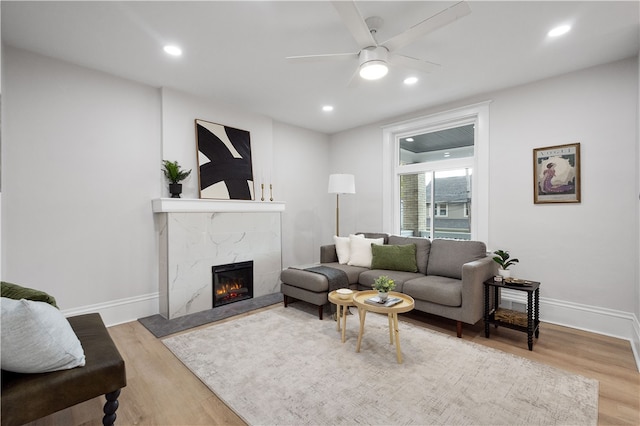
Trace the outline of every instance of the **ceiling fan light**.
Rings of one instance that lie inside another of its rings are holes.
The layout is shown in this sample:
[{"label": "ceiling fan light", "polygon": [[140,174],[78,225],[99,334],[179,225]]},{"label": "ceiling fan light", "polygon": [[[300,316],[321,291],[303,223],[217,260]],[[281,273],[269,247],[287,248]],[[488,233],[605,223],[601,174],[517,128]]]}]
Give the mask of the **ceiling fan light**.
[{"label": "ceiling fan light", "polygon": [[380,60],[374,60],[365,63],[361,65],[360,69],[359,74],[363,79],[372,80],[376,80],[381,78],[385,76],[388,72],[388,68],[385,62]]}]

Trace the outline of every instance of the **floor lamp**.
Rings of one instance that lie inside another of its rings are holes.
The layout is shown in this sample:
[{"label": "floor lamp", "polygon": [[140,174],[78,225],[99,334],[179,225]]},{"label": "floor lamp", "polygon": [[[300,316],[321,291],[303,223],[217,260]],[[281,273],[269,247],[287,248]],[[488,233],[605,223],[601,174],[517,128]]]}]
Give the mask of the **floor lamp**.
[{"label": "floor lamp", "polygon": [[351,194],[355,193],[355,186],[354,175],[348,174],[332,174],[329,176],[328,193],[336,194],[336,236],[339,236],[339,194]]}]

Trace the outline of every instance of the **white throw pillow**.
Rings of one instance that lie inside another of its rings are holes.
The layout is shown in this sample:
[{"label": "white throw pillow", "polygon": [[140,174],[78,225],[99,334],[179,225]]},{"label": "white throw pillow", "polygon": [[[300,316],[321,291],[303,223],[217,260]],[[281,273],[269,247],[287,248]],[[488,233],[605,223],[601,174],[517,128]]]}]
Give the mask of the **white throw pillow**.
[{"label": "white throw pillow", "polygon": [[3,297],[0,301],[1,307],[1,320],[2,324],[0,348],[1,368],[5,370],[21,373],[39,373],[68,369],[85,365],[85,356],[81,344],[68,321],[58,309],[47,303],[27,300],[15,300]]},{"label": "white throw pillow", "polygon": [[375,244],[382,245],[384,242],[384,238],[373,239],[363,238],[359,238],[350,236],[350,257],[348,263],[348,265],[370,268],[372,260],[372,253],[371,244]]},{"label": "white throw pillow", "polygon": [[356,235],[351,234],[349,237],[344,237],[334,236],[334,242],[339,263],[342,264],[347,264],[349,260],[350,256],[350,238],[353,237],[364,238],[364,235],[360,234]]}]

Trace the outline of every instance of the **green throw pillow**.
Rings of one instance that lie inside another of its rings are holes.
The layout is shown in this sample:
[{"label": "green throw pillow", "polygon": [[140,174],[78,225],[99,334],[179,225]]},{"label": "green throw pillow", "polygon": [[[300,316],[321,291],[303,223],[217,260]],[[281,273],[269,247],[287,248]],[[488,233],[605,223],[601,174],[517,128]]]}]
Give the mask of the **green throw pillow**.
[{"label": "green throw pillow", "polygon": [[409,244],[407,245],[372,245],[372,260],[371,269],[382,269],[399,271],[414,272],[418,271],[416,259],[416,244]]},{"label": "green throw pillow", "polygon": [[45,292],[25,287],[20,286],[16,284],[5,282],[4,281],[0,283],[1,289],[1,297],[4,297],[16,300],[25,299],[34,301],[45,302],[57,308],[58,308],[55,298]]}]

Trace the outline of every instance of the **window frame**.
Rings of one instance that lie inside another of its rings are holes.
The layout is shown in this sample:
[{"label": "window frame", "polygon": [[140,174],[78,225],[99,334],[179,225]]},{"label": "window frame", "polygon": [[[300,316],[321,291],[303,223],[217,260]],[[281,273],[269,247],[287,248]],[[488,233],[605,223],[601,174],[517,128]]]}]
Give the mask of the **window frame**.
[{"label": "window frame", "polygon": [[421,133],[428,133],[474,123],[474,155],[472,161],[474,179],[472,187],[471,226],[471,239],[488,242],[489,228],[488,211],[489,185],[489,107],[491,101],[479,103],[383,126],[382,181],[382,199],[391,201],[382,203],[383,229],[387,233],[400,234],[400,175],[423,172],[426,164],[431,164],[429,168],[448,169],[464,168],[470,159],[450,159],[425,163],[400,165],[399,152],[400,139]]}]

